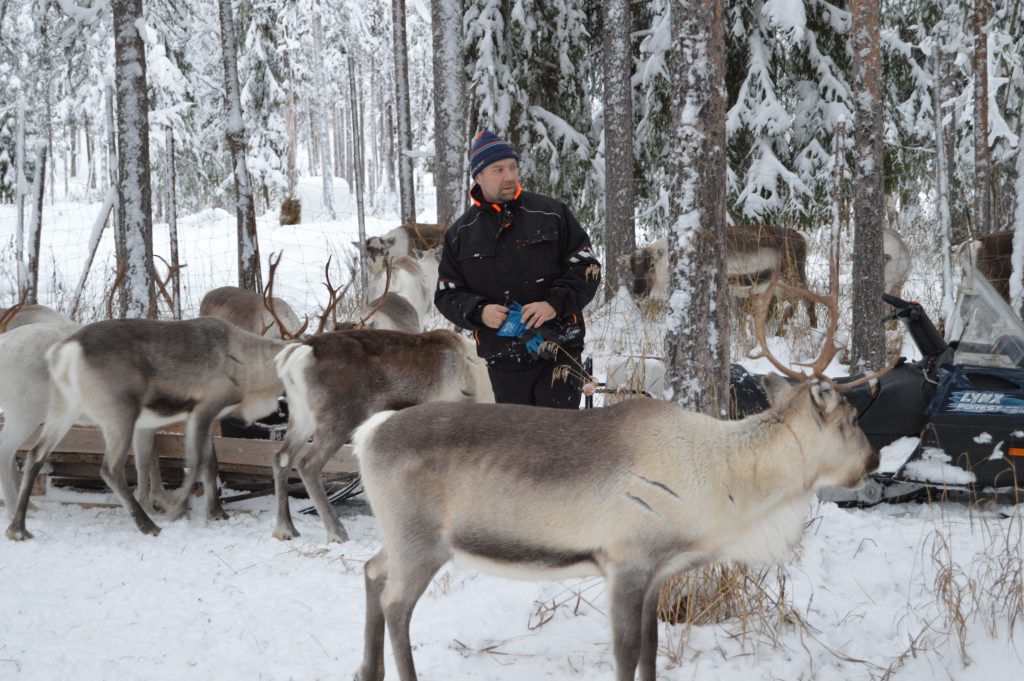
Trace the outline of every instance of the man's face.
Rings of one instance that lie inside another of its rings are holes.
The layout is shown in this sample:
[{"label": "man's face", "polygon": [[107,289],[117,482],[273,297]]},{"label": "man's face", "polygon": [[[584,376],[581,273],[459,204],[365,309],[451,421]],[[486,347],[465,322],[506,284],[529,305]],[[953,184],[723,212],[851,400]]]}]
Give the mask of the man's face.
[{"label": "man's face", "polygon": [[488,202],[497,203],[503,203],[514,198],[519,180],[519,168],[517,160],[513,158],[508,158],[497,161],[485,167],[475,178],[481,189],[483,196]]}]

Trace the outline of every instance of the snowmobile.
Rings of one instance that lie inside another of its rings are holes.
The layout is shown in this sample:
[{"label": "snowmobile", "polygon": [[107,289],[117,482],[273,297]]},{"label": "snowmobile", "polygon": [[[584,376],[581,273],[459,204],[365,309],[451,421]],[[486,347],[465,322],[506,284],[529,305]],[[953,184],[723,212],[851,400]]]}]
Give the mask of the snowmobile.
[{"label": "snowmobile", "polygon": [[[990,499],[1002,503],[1019,503],[1024,497],[1024,324],[980,272],[969,270],[963,279],[953,313],[948,322],[945,337],[941,336],[921,305],[884,294],[882,299],[894,309],[886,318],[902,322],[922,357],[912,362],[903,358],[887,373],[870,382],[848,389],[844,394],[858,409],[859,424],[873,446],[881,449],[904,437],[920,439],[906,460],[888,462],[883,451],[883,466],[856,491],[833,487],[822,492],[821,498],[848,506],[870,506],[881,502],[939,498]],[[749,376],[740,376],[744,392],[733,392],[747,402],[740,404],[740,411],[757,411],[763,397],[752,392]],[[857,376],[834,379],[837,383],[852,382]]]}]

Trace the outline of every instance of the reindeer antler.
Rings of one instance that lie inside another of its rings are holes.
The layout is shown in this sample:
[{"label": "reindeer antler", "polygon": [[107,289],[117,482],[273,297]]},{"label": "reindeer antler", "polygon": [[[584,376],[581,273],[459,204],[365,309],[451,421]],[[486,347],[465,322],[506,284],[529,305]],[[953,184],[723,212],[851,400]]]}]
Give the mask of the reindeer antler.
[{"label": "reindeer antler", "polygon": [[[784,375],[797,381],[803,381],[812,377],[832,381],[823,373],[840,349],[834,341],[838,327],[838,266],[836,257],[830,257],[829,269],[830,273],[829,290],[827,295],[816,294],[806,289],[778,281],[778,271],[774,272],[766,290],[759,294],[752,295],[754,310],[755,335],[761,351],[752,350],[748,355],[750,359],[766,359]],[[822,348],[818,356],[812,363],[795,363],[809,368],[809,373],[794,370],[774,356],[768,347],[766,336],[767,315],[770,301],[776,288],[794,297],[801,297],[825,307],[829,319]],[[833,385],[838,390],[845,390],[878,378],[893,368],[899,360],[898,354],[888,365],[854,381]]]},{"label": "reindeer antler", "polygon": [[327,263],[325,265],[325,284],[329,293],[329,300],[321,316],[317,329],[313,335],[320,336],[326,327],[328,318],[335,314],[335,309],[338,302],[347,292],[354,282],[355,278],[354,273],[351,280],[340,292],[332,283],[330,275],[330,263],[333,256],[329,256]]},{"label": "reindeer antler", "polygon": [[392,259],[390,256],[386,262],[386,277],[384,290],[378,301],[370,311],[355,324],[354,328],[364,328],[367,322],[382,306],[388,296],[392,274]]},{"label": "reindeer antler", "polygon": [[[166,277],[161,280],[154,267],[154,282],[157,286],[173,318],[175,309],[173,300],[166,287],[168,282],[176,272],[180,271],[184,266],[180,264],[172,266],[161,256],[155,254],[154,257],[162,261],[168,268],[168,272]],[[157,306],[154,300],[154,305],[147,316],[153,317]]]},{"label": "reindeer antler", "polygon": [[268,259],[269,269],[268,283],[263,298],[263,302],[264,306],[271,315],[274,321],[263,329],[260,335],[265,335],[270,328],[276,323],[280,331],[282,339],[287,340],[292,340],[296,339],[305,331],[309,324],[309,320],[308,315],[300,328],[293,332],[288,330],[285,324],[277,315],[273,301],[273,283],[277,267],[284,252],[278,252],[276,261],[272,252]]}]

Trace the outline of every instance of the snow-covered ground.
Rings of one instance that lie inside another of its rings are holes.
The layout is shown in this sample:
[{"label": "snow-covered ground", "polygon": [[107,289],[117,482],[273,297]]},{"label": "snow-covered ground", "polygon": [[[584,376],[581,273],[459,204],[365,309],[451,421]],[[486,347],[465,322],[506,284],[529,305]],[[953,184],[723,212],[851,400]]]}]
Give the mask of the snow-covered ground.
[{"label": "snow-covered ground", "polygon": [[[50,491],[27,520],[35,540],[17,543],[0,539],[0,679],[218,679],[349,679],[361,660],[364,601],[362,565],[379,547],[376,523],[361,501],[342,511],[352,540],[343,545],[323,545],[324,529],[316,516],[293,515],[303,537],[288,543],[272,540],[273,513],[269,497],[229,505],[229,521],[208,523],[194,510],[190,519],[166,522],[159,538],[143,537],[110,495]],[[1020,509],[1012,508],[973,509],[955,504],[881,506],[868,510],[847,510],[814,501],[809,505],[807,531],[785,569],[784,607],[791,614],[772,637],[763,633],[740,636],[740,620],[691,628],[663,625],[658,678],[726,681],[883,678],[902,679],[1012,679],[1024,673],[1024,619]],[[457,680],[614,679],[607,594],[601,579],[536,583],[507,581],[448,567],[437,575],[413,616],[414,655],[423,681]],[[300,227],[280,228],[271,214],[259,223],[262,255],[285,248],[276,290],[298,309],[311,312],[324,297],[318,289],[328,254],[344,252],[356,233],[355,220],[339,195],[339,220],[308,214]],[[234,218],[220,210],[181,218],[182,259],[192,310],[207,288],[234,282]],[[44,217],[43,302],[60,304],[79,275],[95,205],[59,204]],[[599,372],[608,353],[627,344],[628,322],[609,313],[591,328]],[[13,234],[14,209],[0,205],[0,244]],[[0,269],[2,304],[11,302],[9,257]],[[392,219],[369,219],[366,231],[376,235],[397,224]],[[910,452],[903,441],[883,455],[888,464]],[[156,251],[166,254],[166,228],[157,227]],[[107,235],[98,263],[110,270]],[[385,656],[389,678],[397,678],[389,648]],[[102,287],[96,282],[92,300],[103,300]],[[641,339],[628,349],[635,351],[651,344]],[[307,503],[292,499],[293,512]]]}]

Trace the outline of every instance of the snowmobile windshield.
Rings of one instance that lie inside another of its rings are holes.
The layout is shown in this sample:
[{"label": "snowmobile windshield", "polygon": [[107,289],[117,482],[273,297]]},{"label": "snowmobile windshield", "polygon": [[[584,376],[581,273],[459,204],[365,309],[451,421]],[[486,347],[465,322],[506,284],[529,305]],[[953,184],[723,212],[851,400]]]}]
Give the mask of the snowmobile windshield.
[{"label": "snowmobile windshield", "polygon": [[1024,367],[1024,324],[981,273],[970,267],[962,280],[956,305],[947,326],[946,342],[958,342],[954,360],[955,364],[966,364],[986,366]]}]

